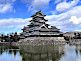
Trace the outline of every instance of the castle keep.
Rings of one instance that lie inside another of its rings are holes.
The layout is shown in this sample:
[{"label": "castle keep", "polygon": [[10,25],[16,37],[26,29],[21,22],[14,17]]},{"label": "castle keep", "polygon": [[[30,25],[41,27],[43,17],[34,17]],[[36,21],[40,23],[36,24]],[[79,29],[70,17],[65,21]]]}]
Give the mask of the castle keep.
[{"label": "castle keep", "polygon": [[55,26],[51,26],[51,28],[48,27],[51,25],[45,23],[49,20],[47,20],[43,18],[47,15],[43,15],[40,10],[39,12],[38,12],[32,16],[31,15],[32,19],[33,20],[28,21],[30,22],[30,24],[26,26],[22,29],[23,31],[21,34],[21,38],[35,37],[62,37],[63,36],[61,32],[59,30],[61,29],[57,29]]},{"label": "castle keep", "polygon": [[[26,45],[24,44],[29,45],[52,45],[57,43],[58,44],[65,44],[65,42],[62,32],[58,31],[61,30],[55,27],[56,26],[51,26],[50,25],[45,22],[49,21],[43,18],[47,15],[43,15],[40,10],[39,12],[38,12],[32,16],[31,15],[32,19],[33,20],[28,21],[31,23],[28,25],[23,27],[25,28],[21,29],[24,31],[20,34],[20,38],[21,38],[19,42],[19,44],[21,44]],[[49,25],[50,27],[49,29]],[[60,41],[60,42],[59,43],[59,41]]]}]

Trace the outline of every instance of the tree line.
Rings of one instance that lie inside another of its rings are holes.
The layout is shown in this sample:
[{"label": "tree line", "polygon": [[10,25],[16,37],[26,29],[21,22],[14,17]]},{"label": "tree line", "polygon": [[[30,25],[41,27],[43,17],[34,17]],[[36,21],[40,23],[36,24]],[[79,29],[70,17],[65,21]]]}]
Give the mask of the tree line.
[{"label": "tree line", "polygon": [[9,34],[11,35],[7,34],[8,35],[1,34],[0,39],[1,42],[15,42],[19,41],[20,38],[18,34],[17,33],[16,31],[15,33]]}]

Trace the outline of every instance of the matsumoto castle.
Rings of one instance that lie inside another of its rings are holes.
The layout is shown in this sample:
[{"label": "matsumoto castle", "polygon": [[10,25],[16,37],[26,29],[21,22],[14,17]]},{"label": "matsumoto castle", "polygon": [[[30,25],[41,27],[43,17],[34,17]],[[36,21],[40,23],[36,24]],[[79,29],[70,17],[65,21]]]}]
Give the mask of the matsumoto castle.
[{"label": "matsumoto castle", "polygon": [[58,31],[61,29],[59,29],[54,26],[52,26],[49,28],[50,25],[45,22],[49,21],[44,18],[46,15],[43,15],[41,11],[37,12],[35,12],[37,13],[31,16],[32,18],[32,20],[28,21],[31,23],[28,25],[23,27],[25,28],[21,29],[24,31],[20,34],[21,37],[19,38],[23,39],[31,37],[62,37],[63,36],[62,32]]}]

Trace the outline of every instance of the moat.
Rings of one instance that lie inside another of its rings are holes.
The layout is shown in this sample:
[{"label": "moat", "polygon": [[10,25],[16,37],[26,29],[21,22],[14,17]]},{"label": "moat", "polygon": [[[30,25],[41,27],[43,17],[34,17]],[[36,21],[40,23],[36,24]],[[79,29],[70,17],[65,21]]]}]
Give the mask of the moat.
[{"label": "moat", "polygon": [[65,44],[67,45],[63,45],[49,46],[44,46],[46,45],[42,46],[43,45],[37,46],[0,46],[0,61],[81,61],[81,49],[80,45],[73,45]]}]

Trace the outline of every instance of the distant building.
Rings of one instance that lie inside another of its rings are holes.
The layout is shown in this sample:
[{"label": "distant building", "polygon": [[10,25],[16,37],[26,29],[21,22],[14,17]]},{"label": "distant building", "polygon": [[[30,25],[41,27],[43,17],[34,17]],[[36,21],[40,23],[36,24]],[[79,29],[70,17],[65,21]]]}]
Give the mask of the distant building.
[{"label": "distant building", "polygon": [[70,37],[74,37],[74,35],[75,37],[74,32],[67,32],[63,34],[66,38],[66,36]]},{"label": "distant building", "polygon": [[75,31],[73,32],[67,32],[63,34],[64,36],[75,37],[76,37],[80,34],[81,37],[81,32]]}]

